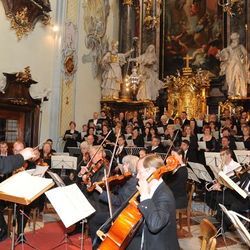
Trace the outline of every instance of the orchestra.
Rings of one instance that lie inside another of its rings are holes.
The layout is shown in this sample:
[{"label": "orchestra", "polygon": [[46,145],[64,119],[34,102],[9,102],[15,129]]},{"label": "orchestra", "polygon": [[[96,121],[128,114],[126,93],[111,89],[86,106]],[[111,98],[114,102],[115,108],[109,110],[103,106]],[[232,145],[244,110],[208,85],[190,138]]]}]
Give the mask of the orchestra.
[{"label": "orchestra", "polygon": [[[227,208],[242,214],[249,209],[250,166],[244,167],[238,162],[233,150],[235,150],[237,141],[244,143],[246,150],[249,150],[250,135],[249,122],[246,122],[245,111],[238,120],[232,119],[225,114],[225,118],[218,121],[216,115],[211,114],[206,121],[202,115],[197,121],[193,118],[189,119],[186,112],[182,112],[180,117],[171,117],[167,111],[158,121],[153,117],[142,118],[140,113],[136,113],[128,115],[121,112],[113,117],[104,116],[100,117],[96,111],[87,124],[82,125],[83,131],[79,133],[75,122],[70,121],[70,130],[66,131],[64,136],[65,144],[63,151],[68,152],[68,147],[80,148],[77,157],[77,168],[73,171],[74,177],[70,183],[64,178],[66,185],[76,183],[96,211],[93,215],[87,218],[88,227],[93,249],[150,249],[154,249],[153,245],[157,245],[157,249],[180,249],[177,236],[175,209],[187,208],[188,202],[186,184],[189,178],[188,172],[189,162],[201,163],[208,169],[205,159],[205,152],[219,152],[223,163],[217,168],[231,178],[249,194],[245,200],[235,191],[223,186],[221,182],[215,179],[212,184],[207,185],[203,182],[198,185],[205,197],[205,203],[215,212],[217,221],[222,221],[222,214],[219,204],[223,203]],[[12,174],[31,169],[35,169],[37,165],[47,166],[50,171],[57,171],[51,168],[53,156],[56,152],[53,148],[52,141],[48,138],[39,149],[34,147],[32,158],[28,160],[27,155],[24,162],[21,157],[17,167],[14,159],[12,163],[18,168]],[[121,215],[126,214],[128,207],[136,217],[136,222],[129,231],[119,243],[122,247],[115,248],[109,240],[109,236],[114,234],[117,226],[127,222],[121,221]],[[42,195],[28,206],[18,206],[17,221],[17,235],[22,234],[20,211],[26,214],[23,224],[24,229],[31,209],[37,206],[42,213],[46,195]],[[6,224],[2,216],[5,205],[1,200],[0,207],[0,241],[6,239]],[[8,148],[6,142],[0,142],[1,153],[0,166],[1,174],[9,173],[14,167],[5,170],[1,162],[6,157]],[[13,154],[19,156],[25,151],[23,142],[19,140],[13,143]],[[71,236],[81,231],[81,223],[76,223],[74,230],[67,234]],[[223,224],[224,230],[230,230],[230,220],[224,218]],[[157,177],[150,179],[163,165],[167,170],[162,171]],[[206,149],[199,149],[198,141],[205,141]],[[112,206],[113,216],[109,214]],[[217,131],[220,137],[215,136]],[[132,140],[132,145],[127,144]],[[163,240],[168,237],[168,241]]]}]

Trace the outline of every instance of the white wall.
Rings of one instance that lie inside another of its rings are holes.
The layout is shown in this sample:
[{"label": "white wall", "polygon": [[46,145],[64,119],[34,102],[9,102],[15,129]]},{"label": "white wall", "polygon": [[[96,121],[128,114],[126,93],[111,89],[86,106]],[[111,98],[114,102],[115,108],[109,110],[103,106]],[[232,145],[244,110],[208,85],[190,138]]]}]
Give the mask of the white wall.
[{"label": "white wall", "polygon": [[[78,60],[78,69],[76,83],[75,106],[75,120],[77,124],[77,129],[81,130],[81,125],[87,122],[88,119],[92,117],[93,112],[100,111],[100,102],[101,94],[100,83],[101,85],[100,79],[94,79],[91,70],[91,63],[82,63],[82,54],[88,54],[89,52],[86,48],[84,43],[86,34],[83,28],[83,7],[80,14],[79,23],[79,40],[78,45],[79,49]],[[119,1],[115,0],[110,0],[110,13],[108,19],[107,31],[106,34],[110,42],[113,40],[118,40],[119,32]]]},{"label": "white wall", "polygon": [[[16,36],[15,31],[10,29],[10,22],[6,17],[2,3],[0,3],[0,53],[0,73],[5,72],[9,73],[22,71],[26,66],[30,66],[32,78],[39,83],[32,86],[31,95],[33,96],[41,92],[45,88],[52,89],[53,68],[54,34],[51,26],[43,26],[39,21],[36,25],[35,28],[28,36],[24,37],[19,41]],[[42,119],[41,140],[48,137],[49,126],[51,125],[49,121],[50,107],[51,99],[48,102],[44,102],[42,108],[43,112]],[[56,0],[50,0],[52,10],[51,15],[53,21],[56,7]]]}]

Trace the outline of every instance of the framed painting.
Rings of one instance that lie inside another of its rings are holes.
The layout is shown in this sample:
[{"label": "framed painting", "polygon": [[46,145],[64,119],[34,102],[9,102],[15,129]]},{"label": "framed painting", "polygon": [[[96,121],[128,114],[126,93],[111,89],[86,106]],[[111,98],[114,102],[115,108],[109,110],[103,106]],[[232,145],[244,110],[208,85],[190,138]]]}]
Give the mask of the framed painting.
[{"label": "framed painting", "polygon": [[215,75],[219,73],[219,61],[216,57],[217,51],[223,48],[225,37],[224,29],[226,16],[218,4],[217,0],[168,0],[163,2],[161,18],[161,25],[160,34],[161,39],[160,44],[161,48],[160,63],[160,76],[163,80],[168,75],[175,74],[182,69],[184,65],[184,61],[183,59],[187,54],[193,58],[191,63],[192,69],[198,69],[200,68],[211,71]]}]

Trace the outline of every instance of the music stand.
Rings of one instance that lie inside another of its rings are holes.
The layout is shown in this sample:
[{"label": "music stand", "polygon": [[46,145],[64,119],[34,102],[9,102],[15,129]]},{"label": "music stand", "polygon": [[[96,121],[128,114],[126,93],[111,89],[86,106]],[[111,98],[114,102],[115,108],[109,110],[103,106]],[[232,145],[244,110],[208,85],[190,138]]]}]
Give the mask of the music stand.
[{"label": "music stand", "polygon": [[139,155],[139,151],[144,148],[142,147],[126,147],[124,148],[127,154],[129,155],[133,155],[138,156]]},{"label": "music stand", "polygon": [[237,159],[238,163],[243,164],[249,164],[250,160],[250,151],[248,150],[234,150],[234,153]]},{"label": "music stand", "polygon": [[189,180],[193,180],[195,182],[201,183],[197,176],[196,175],[192,170],[193,169],[187,168],[188,172],[188,178]]},{"label": "music stand", "polygon": [[83,235],[85,218],[86,218],[95,212],[95,210],[83,194],[76,184],[73,184],[68,186],[55,188],[45,193],[58,215],[62,221],[65,227],[65,233],[63,239],[59,243],[59,244],[51,249],[56,249],[60,247],[66,243],[66,249],[69,244],[75,246],[79,247],[72,242],[69,238],[66,232],[66,228],[67,228],[81,220],[82,227],[81,250],[83,250]]},{"label": "music stand", "polygon": [[61,170],[61,177],[66,176],[65,173],[65,171],[66,169],[71,170],[76,170],[77,168],[77,157],[69,156],[52,156],[51,159],[51,169],[57,169]]},{"label": "music stand", "polygon": [[210,166],[211,164],[213,167],[217,167],[217,168],[221,166],[222,164],[222,160],[219,152],[205,152],[205,157],[206,165]]},{"label": "music stand", "polygon": [[227,210],[226,207],[221,204],[219,204],[219,205],[224,213],[227,215],[232,223],[243,240],[250,248],[250,234],[243,224],[239,218],[243,219],[249,222],[250,222],[250,219],[247,218],[231,210]]},{"label": "music stand", "polygon": [[12,226],[13,226],[11,246],[11,250],[14,250],[16,245],[19,243],[25,244],[28,245],[34,249],[37,249],[27,242],[24,237],[24,230],[23,225],[24,213],[22,213],[22,232],[18,238],[15,243],[15,230],[17,215],[16,217],[17,211],[17,204],[28,205],[37,198],[54,185],[54,182],[50,179],[35,176],[31,176],[30,174],[24,171],[10,177],[0,184],[0,199],[7,201],[14,202],[13,217],[13,222]]},{"label": "music stand", "polygon": [[81,149],[78,147],[68,147],[70,157],[71,156],[80,155],[81,153]]},{"label": "music stand", "polygon": [[188,162],[189,166],[190,166],[194,173],[198,178],[199,179],[203,180],[207,182],[212,182],[212,178],[211,177],[204,166],[202,164],[193,162]]}]

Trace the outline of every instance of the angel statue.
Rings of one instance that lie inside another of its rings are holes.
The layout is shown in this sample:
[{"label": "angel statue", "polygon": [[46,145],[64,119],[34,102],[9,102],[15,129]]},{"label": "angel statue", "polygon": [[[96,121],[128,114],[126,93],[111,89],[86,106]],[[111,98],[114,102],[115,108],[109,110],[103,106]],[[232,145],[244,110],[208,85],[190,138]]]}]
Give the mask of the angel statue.
[{"label": "angel statue", "polygon": [[118,53],[118,42],[113,41],[111,44],[111,50],[106,53],[103,57],[101,61],[101,64],[104,70],[104,71],[102,75],[102,82],[101,86],[102,92],[102,98],[105,99],[118,99],[119,97],[119,93],[121,89],[121,85],[123,81],[121,68],[126,62],[126,57],[127,57],[134,51],[132,50],[131,50],[126,53]]},{"label": "angel statue", "polygon": [[228,88],[228,95],[232,96],[247,97],[247,84],[249,83],[248,79],[249,67],[249,63],[247,58],[247,52],[244,46],[239,43],[239,33],[232,33],[230,37],[231,41],[230,45],[222,50],[218,55],[221,62],[220,69],[220,75],[226,75],[226,84]]},{"label": "angel statue", "polygon": [[131,59],[131,61],[136,61],[139,65],[140,75],[142,76],[141,83],[138,90],[137,96],[137,100],[156,100],[156,99],[159,95],[159,91],[163,86],[163,82],[159,80],[158,75],[158,62],[155,50],[155,46],[151,44],[147,48],[144,54],[143,54],[136,58]]}]

